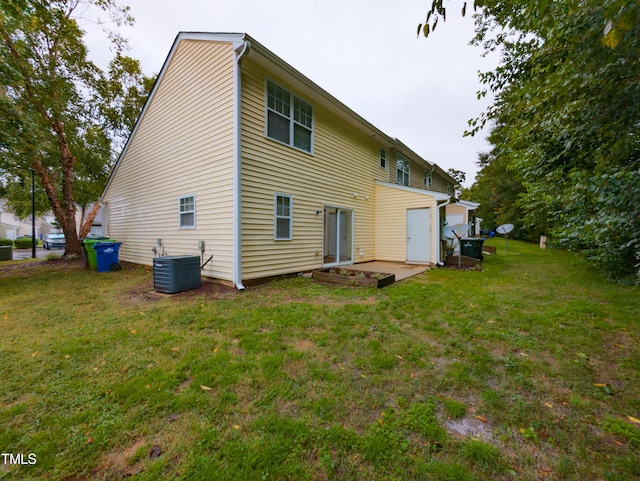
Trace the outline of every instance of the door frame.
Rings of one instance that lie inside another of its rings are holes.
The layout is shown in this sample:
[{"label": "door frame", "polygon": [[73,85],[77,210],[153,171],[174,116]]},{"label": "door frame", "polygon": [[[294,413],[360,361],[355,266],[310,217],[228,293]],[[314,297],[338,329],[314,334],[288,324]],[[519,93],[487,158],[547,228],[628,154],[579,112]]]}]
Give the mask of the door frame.
[{"label": "door frame", "polygon": [[[332,205],[323,205],[323,230],[322,251],[323,267],[329,267],[341,265],[349,265],[353,264],[354,252],[354,210],[350,208],[340,207]],[[327,252],[329,239],[327,239],[326,233],[329,226],[326,225],[329,209],[336,209],[335,242],[335,246],[332,246],[337,254],[335,262],[325,262],[326,257],[325,253]],[[346,253],[348,260],[340,261],[340,255],[343,247],[340,242],[343,232],[340,231],[341,223],[340,219],[343,212],[346,216],[347,232],[350,243],[349,248]]]},{"label": "door frame", "polygon": [[[406,263],[426,264],[430,264],[432,260],[432,225],[431,227],[432,219],[431,207],[423,207],[421,208],[408,208],[406,212],[406,235],[407,239],[406,250]],[[427,232],[426,240],[427,244],[426,255],[426,259],[410,259],[409,256],[410,248],[409,250],[410,238],[410,214],[416,211],[425,211],[428,213]]]}]

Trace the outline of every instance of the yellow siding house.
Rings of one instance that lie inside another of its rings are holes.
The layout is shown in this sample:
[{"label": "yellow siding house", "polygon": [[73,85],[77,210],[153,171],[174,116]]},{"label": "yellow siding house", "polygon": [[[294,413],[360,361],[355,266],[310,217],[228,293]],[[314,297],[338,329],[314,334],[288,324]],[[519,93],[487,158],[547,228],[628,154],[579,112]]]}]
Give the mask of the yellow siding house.
[{"label": "yellow siding house", "polygon": [[481,204],[464,200],[459,200],[455,203],[451,203],[446,206],[446,221],[447,225],[468,224],[469,226],[469,236],[476,234],[480,234],[479,222],[475,215],[476,208]]},{"label": "yellow siding house", "polygon": [[157,238],[168,255],[198,254],[204,242],[204,259],[214,256],[203,269],[203,275],[231,282],[238,288],[261,279],[326,267],[378,260],[432,264],[441,261],[440,233],[454,180],[438,166],[422,158],[397,139],[389,137],[246,34],[182,33],[177,37],[131,135],[112,172],[101,197],[104,208],[103,233],[122,242],[120,260],[151,265]]}]

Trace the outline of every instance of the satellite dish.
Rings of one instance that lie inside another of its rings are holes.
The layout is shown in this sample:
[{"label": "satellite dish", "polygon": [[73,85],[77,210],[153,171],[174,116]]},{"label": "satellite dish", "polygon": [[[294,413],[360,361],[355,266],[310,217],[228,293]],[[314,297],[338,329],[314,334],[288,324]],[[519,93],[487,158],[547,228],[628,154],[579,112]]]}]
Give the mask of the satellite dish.
[{"label": "satellite dish", "polygon": [[497,227],[496,232],[500,234],[508,235],[514,228],[514,224],[505,224]]},{"label": "satellite dish", "polygon": [[453,226],[445,226],[444,229],[444,236],[449,239],[455,239],[456,237],[455,232],[454,234]]},{"label": "satellite dish", "polygon": [[514,225],[512,224],[503,224],[505,225],[501,225],[496,228],[497,233],[502,234],[504,234],[506,239],[506,251],[508,254],[508,234],[514,229]]},{"label": "satellite dish", "polygon": [[[445,226],[444,231],[444,235],[449,239],[456,239],[460,240],[460,238],[468,232],[469,228],[468,224],[457,224],[452,226]],[[461,248],[458,254],[458,269],[461,265]]]},{"label": "satellite dish", "polygon": [[467,233],[469,228],[468,224],[458,224],[451,226],[445,226],[444,230],[444,234],[446,238],[453,239],[458,239]]}]

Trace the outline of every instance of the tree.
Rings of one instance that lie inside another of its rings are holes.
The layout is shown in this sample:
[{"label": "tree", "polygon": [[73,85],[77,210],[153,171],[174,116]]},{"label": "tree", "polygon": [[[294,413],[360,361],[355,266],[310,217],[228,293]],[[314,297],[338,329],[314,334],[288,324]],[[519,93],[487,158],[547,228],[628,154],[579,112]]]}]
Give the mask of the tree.
[{"label": "tree", "polygon": [[97,200],[115,156],[114,152],[128,133],[148,93],[151,82],[141,74],[139,62],[121,55],[127,43],[114,31],[107,31],[117,55],[106,74],[89,60],[79,21],[82,14],[98,9],[109,14],[112,25],[118,26],[134,24],[128,7],[122,7],[114,0],[0,0],[0,163],[10,203],[18,215],[25,205],[19,198],[28,168],[34,169],[39,179],[38,212],[52,211],[66,236],[65,254],[81,254],[80,238],[87,233],[98,210],[97,205],[87,217],[79,232],[76,223],[76,208]]},{"label": "tree", "polygon": [[[472,4],[474,12],[481,10],[480,17],[492,17],[499,26],[509,29],[514,29],[520,32],[529,32],[537,34],[543,34],[555,26],[555,17],[559,14],[573,13],[584,8],[589,8],[589,3],[578,0],[473,0]],[[606,4],[605,21],[602,31],[602,41],[606,45],[614,49],[627,34],[640,20],[632,7],[638,0],[607,0]],[[432,4],[424,22],[418,25],[418,35],[422,34],[427,38],[435,30],[440,20],[446,22],[447,10],[447,4],[443,4],[443,0],[432,0]],[[469,2],[465,0],[458,3],[461,7],[462,16],[466,16],[467,8]]]},{"label": "tree", "polygon": [[[640,161],[640,2],[616,0],[556,1],[525,0],[506,2],[475,0],[477,6],[475,42],[490,50],[500,49],[503,59],[495,70],[481,75],[481,80],[494,95],[494,103],[481,118],[470,121],[470,133],[474,133],[488,121],[494,125],[490,139],[501,156],[490,157],[492,163],[505,156],[506,170],[517,174],[523,188],[516,200],[525,227],[531,232],[544,231],[566,246],[582,252],[611,276],[624,277],[635,271],[636,282],[640,282],[640,221],[638,213]],[[445,17],[441,2],[433,1],[435,8],[433,15]]]},{"label": "tree", "polygon": [[516,227],[511,236],[516,238],[525,239],[535,238],[535,234],[527,231],[521,223],[523,213],[517,203],[518,196],[524,191],[523,183],[517,174],[508,170],[507,157],[500,154],[499,149],[495,148],[490,152],[481,154],[478,163],[481,168],[477,174],[473,185],[463,192],[465,198],[480,204],[475,214],[482,219],[483,229],[495,230],[499,225],[509,223]]},{"label": "tree", "polygon": [[456,183],[454,187],[457,189],[461,189],[466,179],[466,173],[463,171],[451,168],[449,168],[446,173],[456,181]]}]

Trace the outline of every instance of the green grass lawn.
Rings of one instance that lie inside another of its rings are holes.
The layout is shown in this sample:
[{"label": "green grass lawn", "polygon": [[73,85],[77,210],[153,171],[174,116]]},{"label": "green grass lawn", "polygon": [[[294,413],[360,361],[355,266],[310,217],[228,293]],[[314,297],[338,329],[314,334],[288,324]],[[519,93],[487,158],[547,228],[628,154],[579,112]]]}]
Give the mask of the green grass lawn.
[{"label": "green grass lawn", "polygon": [[[498,255],[486,256],[482,271],[433,270],[383,289],[326,287],[303,277],[238,292],[212,286],[174,296],[153,295],[150,269],[127,266],[120,272],[98,274],[70,262],[0,264],[1,375],[0,396],[0,479],[72,480],[159,479],[218,480],[640,480],[640,355],[638,325],[640,297],[637,289],[611,284],[572,253],[511,241],[507,255],[502,240],[488,241],[498,247]],[[20,453],[24,464],[15,464]]]}]

